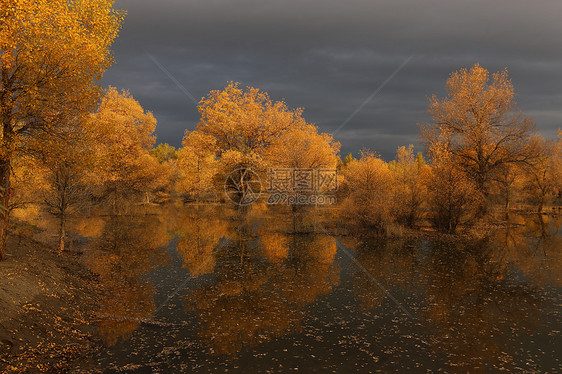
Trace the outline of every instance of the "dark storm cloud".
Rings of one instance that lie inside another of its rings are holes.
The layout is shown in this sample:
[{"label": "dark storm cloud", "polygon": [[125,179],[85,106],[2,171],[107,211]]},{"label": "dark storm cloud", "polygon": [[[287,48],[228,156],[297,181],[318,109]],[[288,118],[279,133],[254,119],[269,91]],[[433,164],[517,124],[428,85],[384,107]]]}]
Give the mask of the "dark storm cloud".
[{"label": "dark storm cloud", "polygon": [[116,63],[106,74],[103,83],[129,89],[145,108],[153,111],[158,120],[158,141],[179,145],[184,129],[194,129],[199,116],[194,104],[159,68],[147,55],[152,55],[197,99],[233,80],[268,91],[274,99],[285,99],[290,107],[305,107],[305,117],[325,131],[333,131],[344,121],[411,55],[415,56],[336,136],[341,143],[343,152],[356,152],[363,147],[369,147],[391,159],[396,146],[418,142],[416,124],[430,120],[426,113],[427,97],[433,94],[443,95],[445,82],[450,72],[477,62],[494,71],[508,67],[518,95],[517,100],[525,113],[533,117],[544,134],[551,137],[562,124],[562,25],[562,2],[558,0],[546,1],[507,0],[503,1],[401,0],[384,1],[282,0],[277,1],[175,0],[148,1],[142,0],[117,0],[117,7],[129,11],[121,35],[114,48]]}]

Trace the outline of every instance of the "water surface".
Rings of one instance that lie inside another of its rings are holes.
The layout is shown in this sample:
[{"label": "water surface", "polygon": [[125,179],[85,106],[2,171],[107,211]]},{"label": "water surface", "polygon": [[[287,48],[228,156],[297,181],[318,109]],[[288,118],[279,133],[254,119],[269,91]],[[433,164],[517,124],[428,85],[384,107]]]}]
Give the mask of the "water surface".
[{"label": "water surface", "polygon": [[495,372],[502,370],[532,372],[555,372],[561,369],[560,313],[562,242],[559,219],[544,216],[512,217],[513,227],[480,240],[365,240],[332,236],[315,222],[317,217],[277,215],[257,209],[243,216],[228,208],[204,206],[165,210],[156,215],[98,218],[83,223],[79,234],[90,237],[86,246],[86,261],[107,290],[100,307],[99,331],[105,346],[92,357],[92,367],[107,372],[184,372],[188,373],[231,372],[247,373],[312,372]]}]

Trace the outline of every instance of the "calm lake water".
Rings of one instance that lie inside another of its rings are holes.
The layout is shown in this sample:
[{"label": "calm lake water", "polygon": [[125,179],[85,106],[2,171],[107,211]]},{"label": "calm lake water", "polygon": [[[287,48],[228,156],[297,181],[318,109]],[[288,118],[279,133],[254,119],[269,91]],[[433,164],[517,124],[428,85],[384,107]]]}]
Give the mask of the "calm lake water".
[{"label": "calm lake water", "polygon": [[90,368],[109,372],[263,373],[448,372],[562,372],[561,308],[562,240],[559,219],[544,216],[512,217],[513,228],[484,239],[467,241],[389,240],[360,241],[351,237],[335,237],[325,233],[315,217],[270,214],[258,207],[243,217],[225,207],[193,206],[140,217],[93,218],[77,223],[77,234],[87,238],[85,260],[107,290],[100,307],[99,332],[105,346],[91,358]]}]

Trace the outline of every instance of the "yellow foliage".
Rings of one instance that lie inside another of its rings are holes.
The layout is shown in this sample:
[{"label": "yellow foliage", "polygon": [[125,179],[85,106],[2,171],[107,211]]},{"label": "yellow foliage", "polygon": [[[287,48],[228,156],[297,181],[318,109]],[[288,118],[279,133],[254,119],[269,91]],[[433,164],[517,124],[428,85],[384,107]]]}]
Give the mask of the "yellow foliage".
[{"label": "yellow foliage", "polygon": [[156,126],[156,121],[151,112],[145,111],[135,99],[126,91],[119,92],[111,86],[106,92],[96,112],[89,117],[89,125],[94,129],[96,136],[96,141],[92,146],[95,150],[98,169],[89,176],[92,184],[103,185],[116,196],[125,192],[136,191],[147,193],[154,190],[164,188],[169,184],[173,174],[173,167],[168,163],[160,163],[157,158],[150,153],[150,149],[155,141],[154,131]]},{"label": "yellow foliage", "polygon": [[42,203],[48,188],[47,171],[43,165],[33,158],[21,155],[14,159],[12,164],[11,201],[9,207],[11,209],[23,207],[31,203]]},{"label": "yellow foliage", "polygon": [[469,221],[475,214],[478,206],[483,198],[482,194],[478,189],[476,183],[467,177],[464,171],[459,166],[445,144],[440,144],[436,143],[430,150],[432,157],[432,163],[431,176],[428,181],[429,201],[429,205],[432,212],[434,225],[440,230],[448,232],[454,232],[459,224]]},{"label": "yellow foliage", "polygon": [[212,150],[215,139],[210,136],[198,131],[191,132],[186,131],[182,144],[183,146],[178,152],[177,166],[180,173],[180,179],[177,184],[178,191],[182,193],[199,193],[212,191],[214,186],[213,180],[216,173],[218,164],[216,160],[214,152]]},{"label": "yellow foliage", "polygon": [[337,155],[340,148],[340,143],[334,141],[333,137],[329,134],[319,134],[316,126],[307,124],[306,125],[296,126],[290,129],[272,143],[270,148],[264,153],[267,163],[270,167],[295,168],[330,168],[335,169],[337,164],[338,159]]},{"label": "yellow foliage", "polygon": [[396,160],[391,163],[391,169],[393,173],[394,186],[393,191],[393,214],[398,221],[412,227],[420,217],[421,213],[421,206],[424,201],[427,194],[426,185],[426,181],[428,177],[429,167],[425,165],[421,159],[416,159],[413,152],[413,144],[408,147],[399,147],[397,151]]},{"label": "yellow foliage", "polygon": [[208,96],[202,99],[198,108],[201,115],[201,120],[196,130],[206,137],[205,146],[221,159],[226,160],[221,165],[231,170],[221,170],[224,176],[239,167],[249,167],[256,171],[265,169],[263,156],[271,146],[275,142],[289,130],[305,126],[306,123],[302,116],[302,109],[289,110],[283,101],[272,101],[266,93],[255,88],[249,87],[245,90],[241,89],[238,83],[231,82],[222,90],[211,91]]},{"label": "yellow foliage", "polygon": [[14,150],[16,136],[35,134],[38,129],[43,130],[56,127],[62,110],[66,116],[71,113],[81,113],[95,104],[99,90],[97,86],[93,84],[112,63],[112,57],[109,48],[119,29],[123,14],[112,9],[113,0],[85,0],[78,2],[71,2],[64,0],[14,0],[0,2],[0,14],[2,26],[0,30],[0,63],[3,73],[1,88],[4,93],[0,99],[3,110],[1,140],[3,153]]},{"label": "yellow foliage", "polygon": [[514,90],[506,69],[490,75],[488,71],[476,63],[470,70],[462,69],[453,73],[447,82],[448,97],[441,99],[434,96],[430,99],[428,113],[433,116],[433,123],[422,125],[422,136],[429,147],[440,143],[445,144],[448,150],[454,158],[454,163],[463,170],[467,178],[471,179],[485,197],[488,193],[493,175],[498,169],[507,164],[525,163],[537,155],[526,146],[530,135],[534,128],[534,123],[528,118],[522,116],[521,111],[515,111]]},{"label": "yellow foliage", "polygon": [[[99,87],[94,84],[113,61],[109,48],[118,33],[123,14],[112,9],[114,0],[84,0],[78,1],[56,0],[7,0],[0,2],[0,66],[2,73],[0,89],[0,190],[8,192],[10,188],[10,171],[12,159],[18,152],[33,153],[33,148],[21,147],[26,141],[57,131],[60,123],[65,119],[80,116],[94,107],[98,98]],[[8,218],[8,212],[0,214],[0,261],[4,258]],[[9,207],[10,193],[0,194],[0,206]]]},{"label": "yellow foliage", "polygon": [[392,209],[392,202],[390,198],[392,195],[393,179],[393,175],[388,166],[384,161],[375,154],[371,152],[363,152],[360,159],[352,161],[343,169],[345,184],[349,194],[342,204],[342,213],[346,220],[349,222],[365,225],[377,231],[383,231],[385,227],[392,219],[391,213]]}]

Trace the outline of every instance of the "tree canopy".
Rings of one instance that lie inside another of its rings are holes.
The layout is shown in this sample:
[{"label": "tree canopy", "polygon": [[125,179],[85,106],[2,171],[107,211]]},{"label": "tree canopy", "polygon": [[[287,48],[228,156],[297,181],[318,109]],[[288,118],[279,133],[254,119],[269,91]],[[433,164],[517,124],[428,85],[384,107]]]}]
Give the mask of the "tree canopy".
[{"label": "tree canopy", "polygon": [[526,163],[537,155],[529,146],[528,140],[534,129],[534,124],[528,117],[524,117],[516,108],[514,87],[508,76],[507,69],[491,74],[477,63],[469,69],[462,69],[453,73],[447,81],[447,97],[440,99],[434,96],[430,99],[428,112],[433,116],[433,123],[422,125],[422,136],[429,148],[444,144],[457,163],[471,180],[475,182],[480,192],[487,196],[492,175],[505,164]]}]

